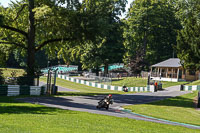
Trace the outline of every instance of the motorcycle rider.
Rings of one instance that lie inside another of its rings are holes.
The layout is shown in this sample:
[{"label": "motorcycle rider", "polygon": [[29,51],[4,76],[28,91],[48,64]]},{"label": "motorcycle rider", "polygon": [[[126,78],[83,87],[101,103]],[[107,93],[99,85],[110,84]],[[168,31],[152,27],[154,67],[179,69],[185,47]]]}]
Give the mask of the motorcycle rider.
[{"label": "motorcycle rider", "polygon": [[[98,104],[97,108],[104,108],[108,109],[109,108],[109,104],[113,104],[112,94],[107,95],[109,96],[104,97],[104,99],[102,99],[98,102],[99,106]],[[105,101],[106,101],[106,102],[105,103]]]},{"label": "motorcycle rider", "polygon": [[106,100],[110,103],[108,104],[113,104],[112,94],[107,95],[109,96],[105,96],[107,97],[103,99],[108,99]]}]

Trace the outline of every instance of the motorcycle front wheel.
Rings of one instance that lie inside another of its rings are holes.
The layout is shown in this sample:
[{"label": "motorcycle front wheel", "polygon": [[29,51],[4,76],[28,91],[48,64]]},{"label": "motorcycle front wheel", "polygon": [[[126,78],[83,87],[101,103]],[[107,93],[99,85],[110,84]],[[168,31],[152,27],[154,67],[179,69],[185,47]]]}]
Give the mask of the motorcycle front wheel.
[{"label": "motorcycle front wheel", "polygon": [[109,105],[107,105],[106,108],[107,111],[109,109]]}]

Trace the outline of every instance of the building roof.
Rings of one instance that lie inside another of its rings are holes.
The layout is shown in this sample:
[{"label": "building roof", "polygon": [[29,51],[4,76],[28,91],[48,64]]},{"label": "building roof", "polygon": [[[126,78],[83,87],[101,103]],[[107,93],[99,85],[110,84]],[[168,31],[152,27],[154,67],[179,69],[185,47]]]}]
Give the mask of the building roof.
[{"label": "building roof", "polygon": [[178,58],[171,58],[169,59],[156,64],[152,65],[152,67],[181,67],[182,66],[180,62],[180,59]]}]

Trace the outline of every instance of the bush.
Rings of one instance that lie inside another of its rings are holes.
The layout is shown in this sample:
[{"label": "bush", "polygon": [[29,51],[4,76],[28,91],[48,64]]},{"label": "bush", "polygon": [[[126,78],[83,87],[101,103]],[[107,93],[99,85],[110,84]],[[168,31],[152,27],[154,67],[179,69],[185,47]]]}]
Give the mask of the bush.
[{"label": "bush", "polygon": [[33,80],[37,77],[24,76],[20,76],[22,77],[18,77],[17,80],[17,84],[20,85],[25,85],[34,86],[35,84],[35,80]]},{"label": "bush", "polygon": [[0,68],[0,83],[1,85],[4,84],[5,80],[3,76],[2,70]]}]

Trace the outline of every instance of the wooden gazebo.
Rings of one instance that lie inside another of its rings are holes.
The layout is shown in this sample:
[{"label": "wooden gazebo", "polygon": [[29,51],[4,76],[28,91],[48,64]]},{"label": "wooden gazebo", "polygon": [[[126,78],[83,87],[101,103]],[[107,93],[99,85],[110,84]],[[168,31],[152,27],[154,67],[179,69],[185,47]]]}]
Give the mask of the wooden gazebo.
[{"label": "wooden gazebo", "polygon": [[199,77],[199,72],[193,71],[188,71],[183,68],[180,62],[180,59],[176,58],[171,58],[167,60],[166,60],[151,66],[151,77],[153,80],[166,81],[170,81],[175,82],[189,80],[197,80]]}]

